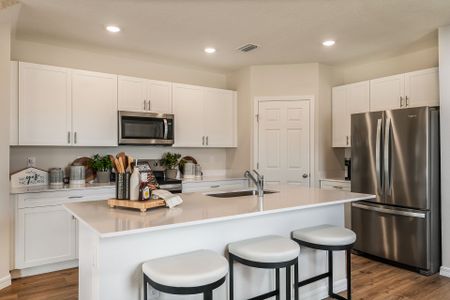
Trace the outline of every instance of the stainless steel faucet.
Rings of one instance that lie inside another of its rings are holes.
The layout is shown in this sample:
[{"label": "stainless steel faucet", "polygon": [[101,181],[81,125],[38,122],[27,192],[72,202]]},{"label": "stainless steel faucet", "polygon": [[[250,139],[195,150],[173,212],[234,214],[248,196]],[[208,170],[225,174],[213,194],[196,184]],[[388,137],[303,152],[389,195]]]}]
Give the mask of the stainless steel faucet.
[{"label": "stainless steel faucet", "polygon": [[264,176],[259,174],[256,170],[254,170],[252,171],[256,174],[256,178],[253,176],[251,172],[247,170],[244,174],[244,178],[245,177],[253,181],[257,189],[258,196],[259,198],[263,198],[264,194]]}]

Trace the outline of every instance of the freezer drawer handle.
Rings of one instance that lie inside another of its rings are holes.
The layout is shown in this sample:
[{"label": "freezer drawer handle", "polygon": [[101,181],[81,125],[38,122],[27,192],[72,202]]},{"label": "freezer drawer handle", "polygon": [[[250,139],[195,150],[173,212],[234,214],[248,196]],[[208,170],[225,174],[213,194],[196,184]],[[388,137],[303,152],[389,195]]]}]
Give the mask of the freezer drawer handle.
[{"label": "freezer drawer handle", "polygon": [[408,217],[420,218],[425,219],[426,217],[425,213],[421,213],[404,211],[395,210],[378,207],[365,205],[357,203],[353,203],[352,206],[358,208],[373,211],[389,214],[394,215],[396,215]]}]

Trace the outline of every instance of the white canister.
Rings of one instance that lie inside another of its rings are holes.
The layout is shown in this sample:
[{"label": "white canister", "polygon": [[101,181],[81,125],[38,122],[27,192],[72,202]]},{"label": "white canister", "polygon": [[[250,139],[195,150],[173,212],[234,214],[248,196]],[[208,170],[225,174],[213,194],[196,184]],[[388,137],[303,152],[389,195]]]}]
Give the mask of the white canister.
[{"label": "white canister", "polygon": [[183,175],[184,179],[191,179],[195,178],[195,164],[191,162],[186,162],[184,165],[184,171]]}]

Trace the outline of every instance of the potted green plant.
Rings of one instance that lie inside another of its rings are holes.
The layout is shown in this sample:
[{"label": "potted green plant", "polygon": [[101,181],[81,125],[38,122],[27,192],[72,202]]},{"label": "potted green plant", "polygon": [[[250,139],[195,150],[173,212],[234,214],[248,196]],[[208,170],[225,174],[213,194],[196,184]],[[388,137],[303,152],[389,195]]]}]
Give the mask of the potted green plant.
[{"label": "potted green plant", "polygon": [[181,159],[181,154],[177,153],[173,153],[168,152],[164,153],[161,160],[161,164],[166,167],[166,177],[172,179],[176,178],[177,174],[177,167],[179,163],[180,157]]},{"label": "potted green plant", "polygon": [[112,166],[111,158],[107,155],[103,156],[101,156],[97,154],[90,159],[88,163],[91,168],[96,172],[97,181],[100,183],[109,183],[110,181],[110,174]]}]

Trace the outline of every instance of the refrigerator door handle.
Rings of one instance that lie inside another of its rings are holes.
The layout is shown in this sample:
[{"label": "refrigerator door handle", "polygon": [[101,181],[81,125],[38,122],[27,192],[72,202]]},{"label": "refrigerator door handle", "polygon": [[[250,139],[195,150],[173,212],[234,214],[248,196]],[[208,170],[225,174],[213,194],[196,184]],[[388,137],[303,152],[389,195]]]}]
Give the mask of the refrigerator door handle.
[{"label": "refrigerator door handle", "polygon": [[382,183],[381,164],[381,141],[382,119],[378,119],[377,121],[376,142],[376,148],[375,152],[376,160],[376,170],[377,186],[378,194],[380,195],[384,194],[382,192],[382,187],[383,187]]},{"label": "refrigerator door handle", "polygon": [[354,207],[367,210],[393,215],[409,217],[425,219],[427,214],[419,212],[414,212],[402,210],[391,209],[380,207],[368,205],[366,205],[359,203],[352,203],[352,207]]},{"label": "refrigerator door handle", "polygon": [[391,120],[390,118],[386,118],[385,134],[384,145],[384,174],[385,182],[386,190],[385,188],[386,194],[385,192],[386,196],[391,194],[391,185],[392,181],[391,176],[391,155],[390,151],[391,145]]}]

